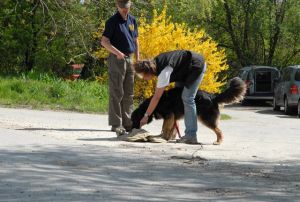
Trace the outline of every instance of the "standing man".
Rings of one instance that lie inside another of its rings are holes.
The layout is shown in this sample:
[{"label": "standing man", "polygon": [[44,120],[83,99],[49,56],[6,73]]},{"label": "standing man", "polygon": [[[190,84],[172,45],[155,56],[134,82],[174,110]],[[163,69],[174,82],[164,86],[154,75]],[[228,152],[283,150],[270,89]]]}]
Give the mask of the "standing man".
[{"label": "standing man", "polygon": [[129,0],[116,0],[117,12],[107,20],[101,41],[101,45],[105,47],[110,52],[108,60],[109,88],[109,125],[112,125],[111,130],[114,131],[118,128],[124,127],[127,131],[131,129],[131,121],[130,119],[133,108],[134,73],[131,67],[132,58],[134,53],[137,61],[139,60],[138,30],[137,23],[135,17],[129,14],[130,8],[133,3]]}]

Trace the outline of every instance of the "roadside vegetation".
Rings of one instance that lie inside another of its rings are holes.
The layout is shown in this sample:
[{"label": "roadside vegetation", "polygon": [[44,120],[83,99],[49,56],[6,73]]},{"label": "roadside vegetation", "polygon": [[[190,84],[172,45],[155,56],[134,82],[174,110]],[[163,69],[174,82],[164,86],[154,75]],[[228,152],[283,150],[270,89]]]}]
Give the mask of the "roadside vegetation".
[{"label": "roadside vegetation", "polygon": [[18,77],[0,77],[0,105],[3,105],[13,107],[26,107],[38,109],[68,110],[72,110],[82,112],[103,113],[107,113],[108,99],[108,91],[106,83],[100,83],[96,81],[89,81],[79,80],[75,81],[65,80],[44,74],[34,76],[30,75]]}]

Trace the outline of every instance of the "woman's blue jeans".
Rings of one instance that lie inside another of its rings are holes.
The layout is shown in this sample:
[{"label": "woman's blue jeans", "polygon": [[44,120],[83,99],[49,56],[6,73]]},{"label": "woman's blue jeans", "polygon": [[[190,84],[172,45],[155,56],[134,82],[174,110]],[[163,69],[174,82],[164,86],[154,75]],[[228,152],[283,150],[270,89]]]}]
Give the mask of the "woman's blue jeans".
[{"label": "woman's blue jeans", "polygon": [[204,65],[203,71],[189,88],[184,87],[182,94],[182,98],[184,106],[184,116],[185,130],[185,134],[187,138],[189,138],[196,137],[198,128],[197,125],[197,111],[195,102],[195,98],[200,84],[204,76],[206,69],[206,62]]}]

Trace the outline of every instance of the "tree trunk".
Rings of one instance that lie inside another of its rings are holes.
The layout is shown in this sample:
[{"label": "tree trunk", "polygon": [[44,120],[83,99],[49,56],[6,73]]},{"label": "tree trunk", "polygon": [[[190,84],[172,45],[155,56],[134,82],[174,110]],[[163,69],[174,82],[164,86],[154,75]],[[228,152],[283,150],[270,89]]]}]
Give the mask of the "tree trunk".
[{"label": "tree trunk", "polygon": [[37,41],[37,36],[38,32],[37,30],[35,16],[36,18],[36,12],[39,2],[39,0],[35,0],[31,5],[32,9],[32,14],[30,18],[31,29],[32,33],[31,40],[28,42],[25,54],[25,71],[30,71],[33,69],[35,61],[35,56],[37,49],[38,44]]},{"label": "tree trunk", "polygon": [[224,0],[224,3],[223,3],[226,15],[227,25],[228,25],[228,29],[227,29],[230,35],[233,45],[234,52],[235,52],[238,58],[239,63],[243,66],[246,64],[244,57],[242,52],[237,38],[234,32],[233,26],[232,23],[232,12],[229,7],[228,1],[226,0]]},{"label": "tree trunk", "polygon": [[250,23],[249,25],[250,19],[249,20],[250,4],[250,0],[246,0],[248,1],[244,4],[243,3],[244,7],[245,17],[244,23],[245,23],[244,27],[243,40],[242,50],[245,50],[249,48],[249,44],[248,37],[249,32],[250,28],[249,30]]},{"label": "tree trunk", "polygon": [[[280,2],[274,1],[275,11],[275,18],[274,27],[272,31],[271,29],[270,45],[269,54],[267,64],[271,66],[276,48],[277,42],[278,42],[281,31],[280,25],[281,27],[285,14],[285,12],[286,0],[282,0],[282,2]],[[279,3],[280,5],[281,6],[277,7]]]}]

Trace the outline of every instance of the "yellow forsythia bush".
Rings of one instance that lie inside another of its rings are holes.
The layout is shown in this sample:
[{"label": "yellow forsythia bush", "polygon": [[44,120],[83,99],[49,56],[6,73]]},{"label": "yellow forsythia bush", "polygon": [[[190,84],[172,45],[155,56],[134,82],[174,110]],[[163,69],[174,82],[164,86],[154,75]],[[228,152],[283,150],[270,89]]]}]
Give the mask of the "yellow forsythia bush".
[{"label": "yellow forsythia bush", "polygon": [[[220,87],[224,85],[224,81],[218,81],[218,73],[229,68],[226,62],[226,58],[224,50],[219,50],[216,43],[206,34],[204,30],[196,30],[198,29],[191,30],[185,23],[180,24],[171,22],[171,17],[167,17],[166,12],[167,8],[165,7],[160,14],[155,9],[153,18],[149,23],[143,16],[139,20],[139,35],[140,55],[140,59],[150,59],[163,52],[182,49],[191,50],[201,54],[205,57],[207,64],[207,71],[201,84],[200,89],[214,93],[219,92]],[[150,97],[155,90],[156,78],[148,82],[137,78],[135,81],[135,97],[138,98]],[[103,54],[102,50],[97,55]],[[171,84],[171,86],[175,84]]]},{"label": "yellow forsythia bush", "polygon": [[[95,51],[93,55],[95,55],[93,56],[99,59],[104,59],[108,57],[109,53],[104,47],[100,47],[97,51]],[[102,36],[104,29],[105,25],[105,21],[101,21],[100,25],[97,32],[93,33],[93,38],[96,40],[100,40]],[[100,41],[99,42],[100,44]]]}]

